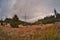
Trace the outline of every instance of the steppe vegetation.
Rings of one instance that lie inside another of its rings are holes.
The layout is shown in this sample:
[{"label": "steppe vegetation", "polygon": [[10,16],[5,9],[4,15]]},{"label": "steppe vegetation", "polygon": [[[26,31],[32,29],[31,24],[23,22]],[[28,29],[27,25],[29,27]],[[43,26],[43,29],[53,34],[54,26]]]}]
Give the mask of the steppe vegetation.
[{"label": "steppe vegetation", "polygon": [[[36,21],[38,22],[33,23],[29,23],[22,21],[20,21],[18,17],[16,16],[18,15],[13,15],[15,16],[11,18],[7,18],[3,21],[4,20],[0,20],[1,24],[0,25],[0,40],[60,40],[60,22],[57,21],[54,17],[55,16],[44,17],[46,18]],[[19,26],[18,27],[18,25],[19,25]]]},{"label": "steppe vegetation", "polygon": [[29,26],[25,26],[17,28],[13,28],[8,26],[2,27],[4,26],[0,26],[0,40],[60,40],[60,33],[58,29],[56,28],[59,28],[54,25],[56,24],[49,24],[43,25],[43,23],[41,27],[41,25],[35,25]]}]

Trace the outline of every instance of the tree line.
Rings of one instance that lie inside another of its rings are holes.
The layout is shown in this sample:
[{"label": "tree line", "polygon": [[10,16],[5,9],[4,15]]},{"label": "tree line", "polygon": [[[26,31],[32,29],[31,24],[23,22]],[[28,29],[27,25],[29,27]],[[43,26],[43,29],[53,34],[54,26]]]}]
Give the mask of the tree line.
[{"label": "tree line", "polygon": [[0,22],[2,26],[4,22],[5,24],[9,23],[13,28],[18,28],[18,24],[19,26],[20,24],[25,26],[26,25],[32,25],[32,23],[30,23],[23,21],[19,20],[18,16],[16,14],[11,18],[7,18],[3,21],[1,18]]},{"label": "tree line", "polygon": [[18,25],[22,24],[23,25],[35,25],[37,23],[47,24],[51,23],[55,23],[57,21],[54,15],[44,17],[43,19],[39,19],[39,20],[33,23],[30,23],[19,20],[18,16],[16,14],[11,18],[7,18],[3,21],[4,20],[0,20],[1,25],[3,25],[3,23],[7,23],[5,24],[9,23],[13,28],[18,28]]}]

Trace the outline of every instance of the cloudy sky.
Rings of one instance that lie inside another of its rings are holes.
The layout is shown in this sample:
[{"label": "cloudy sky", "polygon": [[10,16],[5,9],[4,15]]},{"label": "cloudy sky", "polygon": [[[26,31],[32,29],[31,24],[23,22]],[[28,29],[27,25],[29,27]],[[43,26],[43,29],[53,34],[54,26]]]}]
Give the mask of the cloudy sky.
[{"label": "cloudy sky", "polygon": [[24,20],[25,18],[25,13],[26,15],[26,20],[30,22],[33,21],[40,19],[46,16],[53,15],[54,14],[53,11],[55,7],[58,11],[59,13],[60,9],[60,0],[0,0],[0,19],[2,15],[3,18],[10,17],[11,17],[15,14],[17,14],[20,19],[20,20]]}]

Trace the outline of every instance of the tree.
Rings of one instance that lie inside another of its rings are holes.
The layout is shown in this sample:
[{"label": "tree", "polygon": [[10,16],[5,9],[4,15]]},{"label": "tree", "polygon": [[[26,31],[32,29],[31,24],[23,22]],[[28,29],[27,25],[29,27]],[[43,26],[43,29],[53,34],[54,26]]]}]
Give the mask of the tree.
[{"label": "tree", "polygon": [[3,20],[0,20],[1,25],[3,25]]},{"label": "tree", "polygon": [[3,25],[3,21],[4,22],[2,18],[1,18],[0,22],[2,26]]},{"label": "tree", "polygon": [[15,14],[13,17],[13,19],[14,21],[18,21],[19,19],[17,15]]},{"label": "tree", "polygon": [[6,23],[10,23],[10,22],[12,19],[11,18],[7,18],[3,21]]},{"label": "tree", "polygon": [[17,15],[15,14],[12,19],[10,23],[10,25],[14,28],[18,28],[19,23],[19,19]]}]

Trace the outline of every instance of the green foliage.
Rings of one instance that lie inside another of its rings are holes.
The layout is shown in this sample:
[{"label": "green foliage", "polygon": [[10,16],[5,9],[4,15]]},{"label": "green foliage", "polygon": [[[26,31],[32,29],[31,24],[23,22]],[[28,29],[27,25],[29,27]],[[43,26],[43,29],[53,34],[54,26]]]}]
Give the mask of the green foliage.
[{"label": "green foliage", "polygon": [[3,21],[7,24],[7,23],[11,23],[9,24],[14,28],[18,28],[18,25],[21,24],[26,26],[27,25],[32,25],[32,23],[30,23],[19,20],[18,16],[16,14],[11,18],[7,18]]},{"label": "green foliage", "polygon": [[10,20],[10,25],[14,28],[18,28],[19,22],[19,17],[18,19],[17,15],[14,15],[11,21]]},{"label": "green foliage", "polygon": [[48,16],[43,19],[38,20],[38,22],[42,22],[44,24],[55,23],[56,22],[56,18],[53,16],[55,15],[51,16]]},{"label": "green foliage", "polygon": [[17,21],[19,20],[18,16],[15,14],[12,19],[12,20]]},{"label": "green foliage", "polygon": [[[55,16],[53,15],[44,17],[44,19],[40,19],[37,21],[33,23],[30,23],[19,20],[18,16],[16,14],[11,18],[6,18],[4,21],[4,22],[9,23],[11,23],[9,24],[13,27],[18,27],[19,24],[26,25],[33,25],[42,23],[45,24],[54,23],[59,20],[56,20]],[[2,23],[2,19],[0,22]]]},{"label": "green foliage", "polygon": [[3,20],[0,20],[1,25],[3,25]]},{"label": "green foliage", "polygon": [[18,28],[19,23],[20,25],[19,19],[17,15],[15,15],[11,18],[7,18],[3,21],[6,23],[10,23],[10,25],[14,28]]},{"label": "green foliage", "polygon": [[7,18],[3,21],[6,23],[10,23],[10,22],[12,19],[11,18]]}]

